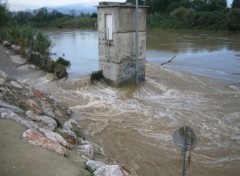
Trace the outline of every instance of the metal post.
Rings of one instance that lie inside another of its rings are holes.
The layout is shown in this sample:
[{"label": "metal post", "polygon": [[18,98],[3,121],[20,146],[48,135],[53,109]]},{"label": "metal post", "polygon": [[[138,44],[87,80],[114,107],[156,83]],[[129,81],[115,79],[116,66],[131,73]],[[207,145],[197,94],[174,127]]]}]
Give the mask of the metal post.
[{"label": "metal post", "polygon": [[186,163],[185,165],[186,155],[186,151],[187,139],[185,139],[183,149],[183,155],[182,168],[182,176],[185,176],[185,172],[186,166],[185,167]]},{"label": "metal post", "polygon": [[[197,145],[197,140],[196,136],[191,128],[186,126],[184,126],[182,127],[176,131],[175,132],[173,138],[174,142],[178,149],[182,151],[182,176],[185,176],[186,170],[186,155],[187,151],[191,151],[190,152],[188,155],[188,157],[190,157],[191,153],[191,152]],[[190,159],[190,158],[187,159],[191,160]]]},{"label": "metal post", "polygon": [[136,0],[136,4],[135,17],[135,31],[136,29],[135,37],[135,83],[138,84],[138,51],[139,47],[138,42],[138,17],[139,19],[138,12],[138,0]]}]

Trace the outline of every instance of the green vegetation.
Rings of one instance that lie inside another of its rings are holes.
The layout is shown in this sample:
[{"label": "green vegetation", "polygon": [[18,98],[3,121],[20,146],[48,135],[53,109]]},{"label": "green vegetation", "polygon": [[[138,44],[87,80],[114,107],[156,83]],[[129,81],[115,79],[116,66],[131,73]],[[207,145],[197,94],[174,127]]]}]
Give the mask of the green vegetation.
[{"label": "green vegetation", "polygon": [[52,44],[48,37],[34,28],[33,25],[22,25],[27,23],[27,15],[24,22],[20,21],[24,24],[18,24],[14,22],[14,18],[12,18],[9,11],[8,11],[6,2],[0,1],[0,24],[1,22],[0,31],[0,42],[7,41],[13,45],[19,46],[21,48],[17,51],[26,57],[28,62],[34,64],[38,66],[42,69],[50,73],[55,73],[56,78],[60,79],[67,76],[67,72],[66,69],[71,65],[70,62],[61,57],[56,61],[51,60],[50,55],[50,48]]},{"label": "green vegetation", "polygon": [[70,66],[71,64],[70,62],[61,57],[59,57],[57,61],[54,61],[50,59],[50,54],[49,48],[51,47],[52,43],[47,36],[40,32],[31,26],[12,26],[14,27],[9,27],[1,28],[0,31],[0,40],[5,40],[11,43],[12,44],[20,46],[20,54],[21,54],[27,57],[27,61],[38,66],[42,69],[50,73],[54,73],[56,77],[56,78],[60,79],[67,76],[67,73],[66,68]]},{"label": "green vegetation", "polygon": [[[196,29],[219,30],[229,30],[233,31],[240,30],[240,0],[233,0],[231,8],[227,7],[227,0],[165,0],[145,0],[145,5],[149,6],[147,10],[147,28],[159,28],[188,29]],[[127,0],[127,2],[131,2],[135,4],[135,0]],[[144,0],[138,0],[140,4],[144,4]]]},{"label": "green vegetation", "polygon": [[[194,29],[221,30],[231,30],[233,31],[240,30],[240,0],[233,0],[231,8],[227,7],[227,0],[144,0],[138,0],[140,5],[144,4],[148,6],[147,11],[147,28],[153,28]],[[97,13],[89,14],[80,13],[78,16],[74,10],[70,10],[69,14],[64,14],[56,10],[48,11],[46,7],[34,10],[32,13],[27,11],[9,12],[6,7],[6,1],[5,3],[0,0],[0,26],[5,26],[10,24],[21,25],[30,24],[38,28],[41,27],[73,28],[94,28],[97,21]],[[128,0],[126,1],[135,4],[135,0]]]},{"label": "green vegetation", "polygon": [[80,15],[76,16],[75,12],[71,10],[71,15],[67,14],[64,14],[56,10],[49,12],[46,7],[42,7],[42,8],[34,10],[33,13],[31,13],[26,11],[10,12],[10,15],[13,23],[20,25],[31,23],[32,24],[36,27],[54,27],[61,28],[65,27],[70,28],[94,28],[97,21],[97,14],[95,13],[91,14],[93,15],[81,13]]},{"label": "green vegetation", "polygon": [[56,63],[60,64],[64,66],[68,66],[67,67],[71,66],[71,63],[63,58],[61,57],[59,57],[56,62]]},{"label": "green vegetation", "polygon": [[7,24],[9,19],[7,15],[8,10],[7,9],[7,2],[5,1],[0,0],[0,27],[6,25]]}]

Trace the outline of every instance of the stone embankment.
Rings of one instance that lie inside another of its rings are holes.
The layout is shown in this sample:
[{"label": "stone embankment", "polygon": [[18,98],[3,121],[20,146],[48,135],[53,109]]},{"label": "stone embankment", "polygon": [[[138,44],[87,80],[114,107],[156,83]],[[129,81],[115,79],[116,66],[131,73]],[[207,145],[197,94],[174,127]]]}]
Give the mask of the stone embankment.
[{"label": "stone embankment", "polygon": [[[4,72],[0,70],[0,118],[14,121],[22,125],[26,128],[22,135],[25,141],[33,145],[38,146],[54,152],[67,158],[70,151],[84,158],[84,164],[89,173],[89,175],[93,174],[97,176],[129,176],[130,174],[122,165],[116,162],[107,163],[104,159],[104,152],[103,148],[91,142],[84,140],[82,134],[80,125],[73,119],[71,119],[71,110],[67,107],[57,101],[51,96],[37,89],[25,84],[20,81],[10,77]],[[105,163],[97,161],[98,156]]]}]

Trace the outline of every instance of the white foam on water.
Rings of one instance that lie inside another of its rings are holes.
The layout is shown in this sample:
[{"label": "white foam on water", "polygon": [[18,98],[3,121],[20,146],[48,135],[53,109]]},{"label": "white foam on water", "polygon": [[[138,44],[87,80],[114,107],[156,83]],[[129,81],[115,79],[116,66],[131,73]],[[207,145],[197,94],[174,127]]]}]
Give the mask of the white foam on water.
[{"label": "white foam on water", "polygon": [[[203,141],[207,147],[212,145],[217,146],[225,146],[232,142],[228,140],[235,140],[238,145],[240,136],[237,132],[239,125],[235,127],[227,127],[226,124],[229,123],[239,124],[237,120],[239,117],[239,113],[234,113],[227,115],[225,114],[223,118],[218,118],[219,114],[214,112],[214,110],[219,110],[220,108],[212,103],[212,100],[204,97],[200,94],[196,92],[190,91],[181,92],[180,90],[170,88],[152,79],[148,78],[146,84],[149,86],[143,86],[135,92],[133,93],[133,97],[126,97],[126,91],[119,89],[113,88],[101,83],[94,85],[86,85],[81,87],[76,91],[62,89],[63,94],[70,95],[70,98],[82,98],[84,103],[74,105],[69,108],[76,109],[88,115],[94,116],[96,118],[101,117],[105,118],[104,125],[101,123],[98,125],[104,128],[98,128],[101,130],[107,127],[108,123],[107,119],[112,119],[122,117],[132,118],[138,120],[141,125],[137,126],[130,123],[130,127],[136,128],[136,130],[144,136],[156,139],[158,141],[164,141],[168,143],[171,141],[171,134],[163,135],[164,131],[159,132],[152,130],[148,130],[150,124],[150,127],[154,122],[154,118],[157,123],[161,121],[160,128],[168,127],[169,128],[176,128],[182,125],[186,122],[191,126],[196,126],[200,132],[199,136],[203,138]],[[46,85],[50,87],[50,80],[48,75],[38,80],[37,86]],[[194,113],[194,117],[190,115]],[[179,74],[180,77],[184,75]],[[210,108],[213,111],[209,111]],[[228,132],[234,130],[234,132]],[[74,95],[76,92],[77,96]]]},{"label": "white foam on water", "polygon": [[80,109],[84,112],[86,112],[86,110],[93,109],[92,115],[94,114],[94,110],[100,109],[96,112],[101,114],[101,111],[105,111],[104,112],[107,117],[108,115],[112,116],[120,113],[133,112],[140,112],[147,115],[149,113],[146,111],[144,111],[148,108],[142,104],[140,104],[138,100],[134,99],[129,99],[125,98],[125,92],[121,92],[111,87],[104,87],[102,88],[98,86],[94,87],[88,86],[89,87],[84,87],[84,88],[77,91],[78,94],[82,95],[82,96],[85,100],[87,103],[86,104],[73,106],[70,108],[75,109]]},{"label": "white foam on water", "polygon": [[198,159],[199,158],[197,161],[202,164],[205,165],[214,165],[216,167],[221,167],[225,165],[227,164],[225,163],[234,164],[238,164],[240,161],[240,157],[235,155],[231,155],[223,157],[210,157],[205,155],[195,154],[193,155],[196,155]]},{"label": "white foam on water", "polygon": [[[198,138],[198,145],[196,149],[196,160],[202,164],[208,163],[214,166],[218,166],[222,165],[226,162],[239,162],[239,155],[235,156],[216,156],[212,157],[200,153],[205,150],[210,151],[221,147],[226,148],[230,146],[239,146],[240,142],[240,126],[239,122],[240,116],[240,112],[225,112],[224,108],[219,102],[218,96],[223,97],[233,97],[238,98],[240,94],[234,90],[230,91],[231,88],[224,90],[217,88],[216,92],[206,94],[197,90],[182,90],[176,87],[172,88],[160,80],[156,80],[151,78],[147,78],[146,83],[138,87],[130,96],[128,90],[124,89],[119,89],[110,87],[103,83],[99,83],[95,85],[84,84],[76,89],[64,89],[61,82],[55,82],[51,83],[47,77],[42,77],[35,85],[51,92],[57,97],[62,97],[62,100],[69,104],[71,109],[87,115],[91,118],[91,122],[85,132],[91,136],[103,133],[106,129],[118,130],[115,134],[129,132],[133,132],[142,138],[141,143],[142,147],[153,146],[161,151],[164,149],[170,159],[176,159],[176,154],[172,155],[174,146],[172,136],[175,130],[179,129],[182,125],[187,125],[193,128]],[[190,82],[190,84],[198,84],[203,87],[207,87],[206,82],[198,81],[197,77],[194,83],[194,79],[185,80],[183,73],[176,75],[186,82],[182,83]],[[139,158],[143,157],[139,152]],[[126,136],[126,140],[131,140]],[[138,163],[133,164],[138,167]],[[131,149],[127,152],[131,153]],[[117,126],[117,129],[113,128]]]}]

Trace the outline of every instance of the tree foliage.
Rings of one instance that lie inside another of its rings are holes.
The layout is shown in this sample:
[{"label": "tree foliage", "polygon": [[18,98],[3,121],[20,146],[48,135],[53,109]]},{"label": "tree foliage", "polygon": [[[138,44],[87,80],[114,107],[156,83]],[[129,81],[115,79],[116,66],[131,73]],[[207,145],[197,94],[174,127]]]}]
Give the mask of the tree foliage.
[{"label": "tree foliage", "polygon": [[48,11],[47,7],[43,7],[39,9],[36,9],[32,12],[25,11],[11,12],[10,13],[11,19],[18,25],[32,24],[36,27],[57,27],[61,28],[63,27],[74,28],[94,28],[97,20],[97,15],[96,13],[90,14],[80,13],[78,16],[74,10],[70,10],[70,14],[64,14],[56,10]]},{"label": "tree foliage", "polygon": [[229,19],[228,26],[229,30],[236,31],[236,30],[240,30],[240,8],[235,8],[230,11],[228,19]]},{"label": "tree foliage", "polygon": [[8,12],[7,5],[7,1],[1,0],[0,1],[0,27],[1,27],[5,26],[8,22],[9,21]]},{"label": "tree foliage", "polygon": [[231,5],[232,8],[240,8],[240,0],[233,0],[233,3]]},{"label": "tree foliage", "polygon": [[[212,29],[216,30],[223,29],[230,29],[239,30],[237,21],[239,21],[238,10],[233,10],[240,8],[240,0],[233,0],[232,9],[227,8],[227,0],[138,0],[139,4],[140,5],[144,4],[148,6],[147,11],[147,23],[148,27],[182,28]],[[97,13],[90,14],[80,13],[81,14],[76,14],[75,10],[70,10],[70,14],[64,14],[56,10],[50,11],[45,7],[40,8],[33,11],[33,13],[28,12],[24,11],[14,12],[9,12],[6,7],[6,3],[2,3],[4,0],[0,0],[0,25],[6,25],[9,20],[12,21],[19,25],[28,24],[32,24],[36,27],[56,27],[63,28],[61,27],[82,28],[94,28],[97,21]],[[136,0],[126,0],[126,2],[136,3]],[[9,13],[12,17],[9,19]]]},{"label": "tree foliage", "polygon": [[149,6],[148,12],[151,13],[159,12],[164,13],[169,13],[175,9],[180,7],[181,6],[187,8],[192,8],[197,11],[209,11],[222,10],[226,8],[227,6],[227,1],[225,0],[183,0],[146,0],[146,5]]},{"label": "tree foliage", "polygon": [[227,1],[225,0],[208,0],[208,10],[211,11],[220,11],[226,9],[227,5]]},{"label": "tree foliage", "polygon": [[[147,26],[150,27],[173,28],[189,28],[200,29],[221,30],[232,29],[236,30],[240,30],[240,28],[237,21],[240,21],[238,14],[238,10],[231,9],[227,8],[227,1],[225,0],[165,0],[146,0],[145,4],[150,7],[147,10],[148,14],[147,17]],[[233,5],[232,3],[232,8],[238,8],[240,5],[240,0],[234,0]]]}]

